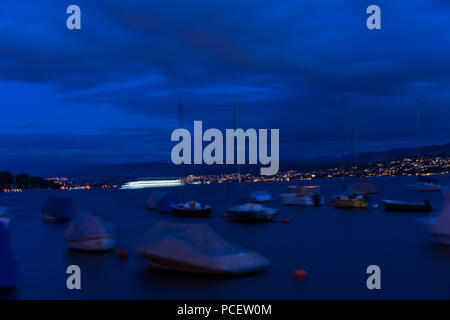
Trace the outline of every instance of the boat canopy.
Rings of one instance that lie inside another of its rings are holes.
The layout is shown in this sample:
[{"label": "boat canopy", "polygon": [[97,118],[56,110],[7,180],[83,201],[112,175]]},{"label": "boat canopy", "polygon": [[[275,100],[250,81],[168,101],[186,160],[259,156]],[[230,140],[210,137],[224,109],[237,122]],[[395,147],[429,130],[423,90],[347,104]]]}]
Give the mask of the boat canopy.
[{"label": "boat canopy", "polygon": [[256,253],[242,249],[232,244],[221,237],[210,227],[206,224],[175,224],[162,221],[150,230],[140,244],[136,246],[143,256],[152,263],[166,268],[190,272],[220,274],[240,274],[258,271],[262,270],[268,267],[270,263],[266,258]]},{"label": "boat canopy", "polygon": [[111,225],[105,222],[99,217],[86,212],[83,212],[76,216],[70,223],[64,235],[66,241],[71,241],[92,239],[101,238],[111,238],[114,234]]},{"label": "boat canopy", "polygon": [[57,220],[69,220],[74,216],[75,212],[74,203],[72,198],[66,197],[60,197],[50,196],[44,203],[41,208],[41,212],[48,217]]},{"label": "boat canopy", "polygon": [[373,194],[377,193],[377,191],[375,187],[372,183],[362,182],[353,182],[355,183],[351,184],[349,188],[362,194]]},{"label": "boat canopy", "polygon": [[9,229],[2,223],[0,223],[0,288],[4,289],[16,287],[18,279],[18,263],[13,252],[10,234]]}]

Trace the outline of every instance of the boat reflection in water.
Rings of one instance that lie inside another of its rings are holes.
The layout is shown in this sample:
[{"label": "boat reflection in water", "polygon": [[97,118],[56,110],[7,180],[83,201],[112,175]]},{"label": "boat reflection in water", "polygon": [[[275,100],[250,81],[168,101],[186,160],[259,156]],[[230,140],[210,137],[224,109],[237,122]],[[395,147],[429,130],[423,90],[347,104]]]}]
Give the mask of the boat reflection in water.
[{"label": "boat reflection in water", "polygon": [[174,187],[182,185],[181,179],[173,178],[141,178],[134,181],[128,182],[123,185],[122,185],[120,189],[139,189],[157,187]]}]

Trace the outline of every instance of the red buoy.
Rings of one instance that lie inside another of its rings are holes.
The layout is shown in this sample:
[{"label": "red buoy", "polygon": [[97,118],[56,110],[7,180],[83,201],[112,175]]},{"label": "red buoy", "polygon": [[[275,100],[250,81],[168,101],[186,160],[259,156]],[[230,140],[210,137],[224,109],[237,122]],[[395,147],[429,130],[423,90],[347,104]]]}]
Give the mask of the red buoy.
[{"label": "red buoy", "polygon": [[118,258],[122,260],[124,260],[128,258],[129,253],[127,249],[119,249],[116,253]]},{"label": "red buoy", "polygon": [[332,202],[333,201],[329,202],[329,206],[333,206],[335,204]]},{"label": "red buoy", "polygon": [[290,219],[289,218],[285,218],[281,221],[284,223],[289,223],[290,221]]},{"label": "red buoy", "polygon": [[307,275],[307,274],[306,270],[302,269],[298,269],[293,271],[293,277],[298,279],[302,279],[306,277]]},{"label": "red buoy", "polygon": [[221,216],[223,217],[227,217],[228,215],[226,212],[224,214],[223,212]]}]

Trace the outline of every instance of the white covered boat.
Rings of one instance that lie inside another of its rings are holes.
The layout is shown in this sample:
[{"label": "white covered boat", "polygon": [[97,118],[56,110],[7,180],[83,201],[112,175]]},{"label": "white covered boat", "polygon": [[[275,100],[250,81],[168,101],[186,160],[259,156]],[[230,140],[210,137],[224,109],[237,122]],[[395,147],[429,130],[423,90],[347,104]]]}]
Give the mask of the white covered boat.
[{"label": "white covered boat", "polygon": [[441,186],[440,185],[433,182],[418,182],[418,183],[406,185],[406,189],[409,191],[423,191],[428,192],[435,191],[439,191],[441,190]]},{"label": "white covered boat", "polygon": [[435,218],[429,219],[427,221],[427,225],[429,233],[436,238],[437,241],[442,244],[450,245],[450,190],[444,190],[443,194],[444,196],[445,206],[443,210],[439,216]]},{"label": "white covered boat", "polygon": [[288,187],[288,193],[280,194],[281,200],[281,204],[285,205],[306,206],[320,206],[324,204],[324,197],[320,195],[320,186],[316,185],[308,186],[300,186],[292,186]]},{"label": "white covered boat", "polygon": [[69,248],[85,251],[105,251],[113,249],[115,245],[115,235],[110,224],[103,221],[100,217],[92,215],[88,213],[81,213],[71,221],[64,235],[66,241]]},{"label": "white covered boat", "polygon": [[270,221],[278,214],[278,209],[266,207],[260,204],[250,203],[245,204],[233,206],[227,209],[228,214],[230,219],[236,221],[244,221],[253,222],[266,221]]},{"label": "white covered boat", "polygon": [[225,240],[206,224],[174,224],[162,221],[150,230],[140,244],[135,247],[149,263],[157,267],[177,271],[205,274],[221,274],[238,275],[261,271],[269,267],[270,263],[266,258],[255,252],[239,248]]}]

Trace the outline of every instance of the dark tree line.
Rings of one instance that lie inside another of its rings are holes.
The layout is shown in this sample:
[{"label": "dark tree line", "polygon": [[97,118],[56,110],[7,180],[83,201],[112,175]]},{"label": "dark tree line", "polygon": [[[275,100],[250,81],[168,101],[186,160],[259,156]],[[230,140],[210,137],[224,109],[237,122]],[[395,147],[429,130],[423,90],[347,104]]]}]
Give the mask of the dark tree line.
[{"label": "dark tree line", "polygon": [[41,177],[33,177],[28,174],[24,173],[19,174],[14,177],[12,173],[8,171],[0,171],[0,190],[6,189],[10,189],[9,188],[14,185],[18,187],[16,188],[23,189],[34,189],[38,188],[47,189],[56,189],[60,188],[60,185],[52,181],[45,179]]}]

